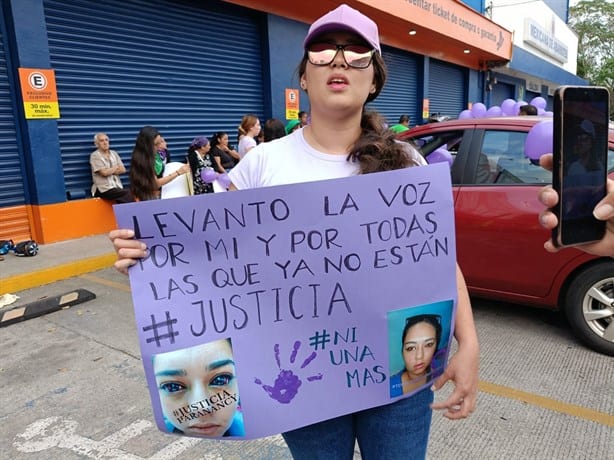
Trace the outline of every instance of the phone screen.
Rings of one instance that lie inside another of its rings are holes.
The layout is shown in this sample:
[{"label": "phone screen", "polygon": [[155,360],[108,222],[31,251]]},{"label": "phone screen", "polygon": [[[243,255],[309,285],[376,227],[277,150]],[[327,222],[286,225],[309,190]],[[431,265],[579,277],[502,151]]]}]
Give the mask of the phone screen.
[{"label": "phone screen", "polygon": [[607,89],[594,87],[561,87],[555,96],[555,118],[554,122],[555,150],[555,174],[559,178],[553,182],[560,196],[558,211],[559,225],[555,230],[557,244],[563,246],[572,245],[602,239],[605,229],[605,222],[596,220],[593,215],[594,206],[606,195],[607,165],[608,102]]}]

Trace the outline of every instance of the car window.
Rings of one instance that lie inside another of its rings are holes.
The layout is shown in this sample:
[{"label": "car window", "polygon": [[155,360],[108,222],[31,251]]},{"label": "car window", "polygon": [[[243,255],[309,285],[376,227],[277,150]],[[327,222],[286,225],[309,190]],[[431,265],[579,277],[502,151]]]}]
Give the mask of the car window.
[{"label": "car window", "polygon": [[451,157],[450,164],[452,164],[457,155],[463,134],[462,130],[457,130],[453,131],[449,131],[434,133],[428,135],[405,139],[416,147],[429,163],[438,162],[448,158],[447,154],[443,155],[441,153],[448,152]]},{"label": "car window", "polygon": [[608,168],[608,172],[612,172],[614,169],[614,151],[613,149],[609,149],[608,152],[608,160],[607,164]]},{"label": "car window", "polygon": [[526,157],[524,149],[527,132],[487,130],[484,134],[476,175],[476,183],[481,184],[546,184],[551,182],[551,173],[541,167],[535,162]]}]

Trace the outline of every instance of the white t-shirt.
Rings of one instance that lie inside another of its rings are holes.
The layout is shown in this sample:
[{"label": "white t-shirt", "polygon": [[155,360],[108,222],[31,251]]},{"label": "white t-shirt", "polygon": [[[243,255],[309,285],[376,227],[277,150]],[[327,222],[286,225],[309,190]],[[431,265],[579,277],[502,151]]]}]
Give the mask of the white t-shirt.
[{"label": "white t-shirt", "polygon": [[242,160],[251,148],[255,147],[257,144],[254,138],[246,135],[243,135],[239,141],[238,148],[238,152],[241,158]]},{"label": "white t-shirt", "polygon": [[[235,166],[229,174],[231,181],[237,189],[247,189],[267,186],[282,185],[348,177],[359,173],[359,162],[347,161],[347,155],[334,155],[321,152],[311,147],[306,141],[303,135],[303,130],[299,129],[291,134],[275,140],[261,144],[250,151],[248,155]],[[408,153],[420,164],[427,164],[422,156],[412,149],[408,149]]]}]

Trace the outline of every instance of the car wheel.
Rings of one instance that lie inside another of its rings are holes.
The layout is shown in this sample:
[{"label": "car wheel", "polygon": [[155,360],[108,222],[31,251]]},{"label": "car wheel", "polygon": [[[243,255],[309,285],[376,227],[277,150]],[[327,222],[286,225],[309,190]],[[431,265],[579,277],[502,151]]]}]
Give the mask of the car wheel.
[{"label": "car wheel", "polygon": [[580,272],[572,281],[566,294],[564,310],[571,327],[575,334],[579,338],[591,348],[607,355],[614,356],[614,262],[605,262],[588,268]]}]

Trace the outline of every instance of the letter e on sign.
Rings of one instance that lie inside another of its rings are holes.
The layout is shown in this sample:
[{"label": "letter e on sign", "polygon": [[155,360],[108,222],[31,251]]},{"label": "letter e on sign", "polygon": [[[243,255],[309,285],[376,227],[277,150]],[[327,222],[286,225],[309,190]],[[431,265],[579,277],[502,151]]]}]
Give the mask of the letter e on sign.
[{"label": "letter e on sign", "polygon": [[29,83],[32,88],[36,90],[44,90],[47,86],[47,79],[44,74],[35,71],[30,74],[28,78]]},{"label": "letter e on sign", "polygon": [[285,93],[286,119],[291,120],[298,119],[299,103],[299,93],[297,89],[290,88],[286,88]]}]

